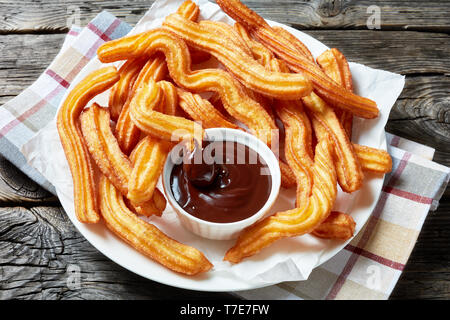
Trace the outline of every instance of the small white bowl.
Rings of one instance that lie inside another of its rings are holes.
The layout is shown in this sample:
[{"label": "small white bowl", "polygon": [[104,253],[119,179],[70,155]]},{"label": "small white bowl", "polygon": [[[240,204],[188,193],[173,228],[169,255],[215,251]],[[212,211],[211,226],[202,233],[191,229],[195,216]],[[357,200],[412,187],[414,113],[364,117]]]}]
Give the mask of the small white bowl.
[{"label": "small white bowl", "polygon": [[236,238],[243,229],[251,225],[263,217],[270,210],[276,199],[280,190],[281,178],[280,170],[277,158],[267,145],[254,136],[243,131],[234,129],[224,128],[212,128],[206,130],[208,137],[217,141],[226,141],[237,142],[245,145],[257,152],[266,163],[270,171],[272,183],[270,193],[268,199],[263,207],[253,215],[243,220],[229,223],[219,223],[206,221],[193,216],[187,212],[178,204],[173,195],[170,185],[170,178],[176,159],[178,159],[179,148],[175,147],[169,154],[165,163],[162,176],[163,187],[168,201],[175,211],[184,227],[194,233],[205,238],[217,240],[227,240]]}]

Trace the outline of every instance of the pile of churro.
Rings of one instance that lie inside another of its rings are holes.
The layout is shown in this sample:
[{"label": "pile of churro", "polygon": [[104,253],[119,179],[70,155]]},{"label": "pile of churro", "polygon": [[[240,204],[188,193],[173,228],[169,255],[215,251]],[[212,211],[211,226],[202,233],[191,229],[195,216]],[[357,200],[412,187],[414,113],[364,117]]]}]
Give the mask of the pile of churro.
[{"label": "pile of churro", "polygon": [[[191,275],[209,271],[213,266],[201,251],[168,237],[154,225],[143,220],[140,216],[161,216],[166,206],[166,196],[156,187],[170,150],[181,140],[204,139],[204,129],[222,127],[245,130],[254,135],[278,152],[283,188],[296,188],[296,206],[288,211],[276,213],[243,230],[234,245],[223,258],[233,264],[255,254],[278,239],[310,234],[323,238],[346,240],[354,236],[355,222],[349,213],[332,211],[337,195],[337,184],[344,192],[353,193],[362,187],[365,172],[386,173],[391,170],[391,159],[387,152],[351,142],[353,117],[376,118],[379,112],[376,102],[353,93],[352,77],[346,57],[336,49],[327,50],[315,59],[303,43],[283,28],[271,27],[264,19],[237,0],[216,0],[223,11],[236,21],[234,25],[208,20],[198,21],[200,11],[197,5],[188,0],[164,20],[162,27],[104,43],[98,50],[98,59],[104,63],[124,61],[119,68],[110,66],[94,71],[76,85],[68,95],[57,115],[57,127],[73,179],[75,210],[78,220],[84,223],[98,223],[101,219],[111,231],[138,251],[173,271]],[[109,89],[109,105],[89,104],[90,100]],[[221,68],[198,68],[199,64],[214,59]]]}]

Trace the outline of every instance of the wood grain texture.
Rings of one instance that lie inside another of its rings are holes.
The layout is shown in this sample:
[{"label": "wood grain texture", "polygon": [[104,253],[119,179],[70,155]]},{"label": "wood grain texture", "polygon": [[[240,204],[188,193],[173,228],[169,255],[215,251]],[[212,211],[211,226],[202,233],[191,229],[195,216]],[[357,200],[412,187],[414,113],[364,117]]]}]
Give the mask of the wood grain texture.
[{"label": "wood grain texture", "polygon": [[[404,1],[400,0],[392,1],[369,0],[361,1],[329,0],[284,0],[280,1],[264,0],[252,0],[243,2],[266,18],[304,29],[367,29],[367,21],[374,12],[367,9],[371,6],[378,6],[381,14],[380,18],[381,30],[424,30],[449,32],[448,15],[450,5],[449,1]],[[107,10],[127,22],[136,23],[154,1],[136,0],[113,0],[107,1],[53,0],[23,0],[19,2],[14,2],[7,0],[0,0],[0,33],[66,32],[78,13],[82,24],[90,20],[100,11]]]},{"label": "wood grain texture", "polygon": [[[36,207],[28,209],[21,207],[0,208],[0,299],[145,299],[211,299],[232,298],[228,294],[200,292],[175,288],[147,280],[124,269],[111,261],[100,253],[85,240],[83,236],[77,232],[65,213],[60,207]],[[79,269],[79,283],[74,276]]]},{"label": "wood grain texture", "polygon": [[31,180],[8,161],[4,158],[0,156],[0,206],[4,206],[13,203],[31,203],[58,203],[57,198],[55,197]]}]

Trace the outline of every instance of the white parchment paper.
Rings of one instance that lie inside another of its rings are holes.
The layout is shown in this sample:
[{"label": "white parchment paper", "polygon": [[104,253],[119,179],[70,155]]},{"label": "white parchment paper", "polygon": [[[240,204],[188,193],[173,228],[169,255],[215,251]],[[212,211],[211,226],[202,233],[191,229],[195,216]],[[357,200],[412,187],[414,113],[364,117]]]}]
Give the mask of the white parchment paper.
[{"label": "white parchment paper", "polygon": [[[81,233],[100,251],[119,264],[145,277],[171,285],[198,290],[225,291],[255,288],[284,281],[306,280],[313,269],[333,256],[345,246],[346,242],[319,239],[309,235],[281,240],[252,257],[236,265],[232,265],[222,261],[225,251],[232,246],[234,241],[217,241],[203,239],[184,229],[180,224],[174,211],[168,206],[161,218],[155,217],[148,219],[169,235],[177,240],[195,247],[202,251],[214,265],[214,269],[206,275],[195,277],[184,277],[164,268],[138,253],[110,233],[102,223],[95,225],[85,225],[77,221],[74,211],[72,178],[58,135],[55,120],[39,132],[22,150],[29,163],[44,175],[55,187],[59,198],[68,216]],[[379,148],[386,149],[385,134],[384,130],[391,108],[404,87],[404,76],[385,71],[373,69],[360,64],[350,63],[356,93],[376,101],[380,110],[380,117],[372,120],[355,119],[352,140],[358,143]],[[366,175],[364,186],[361,190],[350,195],[339,191],[335,209],[351,213],[357,224],[357,232],[363,227],[373,210],[381,190],[383,177]],[[159,27],[165,16],[176,11],[183,0],[157,0],[131,32],[133,34]],[[235,22],[220,10],[217,5],[204,0],[197,0],[201,10],[201,18],[231,23]],[[316,58],[329,47],[304,33],[269,20],[269,24],[283,26],[305,43]],[[295,194],[294,190],[282,190],[272,212],[293,208]],[[103,66],[95,57],[80,73],[74,81],[68,91],[90,72]],[[100,105],[107,106],[107,92],[95,98]]]}]

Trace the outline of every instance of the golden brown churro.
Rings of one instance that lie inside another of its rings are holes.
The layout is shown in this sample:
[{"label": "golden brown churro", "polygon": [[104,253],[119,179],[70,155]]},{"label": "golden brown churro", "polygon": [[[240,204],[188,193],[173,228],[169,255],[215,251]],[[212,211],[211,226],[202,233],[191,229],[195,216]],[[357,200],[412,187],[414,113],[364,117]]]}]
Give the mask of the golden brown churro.
[{"label": "golden brown churro", "polygon": [[127,198],[134,202],[139,204],[147,201],[152,198],[154,192],[160,175],[161,175],[167,155],[171,147],[170,143],[149,136],[145,136],[137,145],[130,156],[130,159],[134,165],[128,183],[128,189]]},{"label": "golden brown churro", "polygon": [[353,147],[361,165],[363,170],[372,172],[381,173],[387,173],[391,171],[392,167],[392,159],[386,151],[356,144],[353,144]]},{"label": "golden brown churro", "polygon": [[291,99],[300,98],[310,93],[312,89],[309,79],[301,74],[271,72],[262,66],[249,55],[231,41],[225,38],[215,36],[214,30],[204,25],[190,21],[177,14],[172,14],[167,16],[163,24],[164,27],[169,29],[180,37],[193,47],[208,52],[216,58],[238,79],[248,88],[265,95],[282,99]]},{"label": "golden brown churro", "polygon": [[297,101],[279,101],[276,105],[276,113],[283,123],[285,131],[285,155],[288,163],[295,176],[297,188],[296,201],[296,207],[302,207],[311,195],[313,184],[313,158],[311,142],[312,129],[308,118],[304,112],[301,102]]},{"label": "golden brown churro", "polygon": [[107,67],[95,71],[90,74],[75,86],[68,95],[58,112],[57,119],[57,127],[67,160],[71,171],[74,187],[74,198],[75,212],[79,221],[86,223],[94,223],[98,222],[100,217],[97,208],[95,184],[93,167],[89,156],[89,152],[84,142],[79,123],[78,118],[86,104],[94,97],[112,86],[118,81],[120,77],[117,71],[114,67]]},{"label": "golden brown churro", "polygon": [[182,117],[167,115],[160,112],[156,111],[158,105],[164,105],[164,93],[156,82],[150,80],[147,84],[143,84],[137,91],[130,104],[130,116],[132,121],[144,132],[158,138],[164,139],[168,141],[178,142],[184,140],[188,140],[195,138],[199,141],[203,139],[204,131],[200,124]]},{"label": "golden brown churro", "polygon": [[354,235],[356,224],[352,217],[350,215],[337,211],[333,211],[322,223],[310,233],[321,238],[331,239],[348,240]]},{"label": "golden brown churro", "polygon": [[108,106],[110,111],[111,119],[115,121],[118,119],[123,106],[125,103],[130,93],[134,83],[141,69],[145,62],[145,59],[141,59],[137,59],[129,60],[124,63],[119,70],[120,79],[111,89]]},{"label": "golden brown churro", "polygon": [[270,145],[272,130],[277,128],[274,121],[262,106],[248,96],[240,83],[224,70],[216,69],[204,69],[196,71],[191,71],[190,66],[190,58],[187,45],[171,32],[163,29],[157,29],[146,32],[137,38],[123,38],[105,43],[99,48],[98,53],[99,59],[103,62],[111,62],[131,58],[142,55],[150,55],[159,51],[163,52],[166,58],[168,69],[173,80],[181,87],[192,91],[199,92],[210,91],[217,92],[220,96],[224,106],[230,115],[250,128],[256,136]]},{"label": "golden brown churro", "polygon": [[353,146],[339,120],[336,116],[333,109],[329,106],[316,94],[312,93],[311,95],[303,99],[304,104],[308,107],[311,120],[319,140],[325,135],[329,135],[333,142],[335,149],[335,156],[336,172],[338,177],[338,181],[343,191],[350,193],[355,191],[361,188],[363,179],[363,174],[361,166],[358,159],[354,153]]},{"label": "golden brown churro", "polygon": [[200,95],[191,93],[182,89],[178,89],[179,105],[193,120],[201,123],[202,127],[207,128],[225,127],[235,129],[240,129],[240,127],[232,123],[226,119],[224,115],[219,112],[208,100],[202,98]]},{"label": "golden brown churro", "polygon": [[[129,180],[132,174],[132,165],[127,156],[121,152],[120,148],[110,128],[110,118],[108,109],[102,108],[94,103],[90,108],[84,111],[81,116],[81,127],[84,139],[91,155],[101,172],[108,178],[121,193],[126,196],[128,193],[128,188]],[[149,216],[153,214],[160,215],[165,207],[165,199],[161,194],[157,194],[155,201],[149,200],[148,203],[137,204],[131,201],[130,204],[137,213]],[[164,200],[164,204],[161,206],[161,196]]]},{"label": "golden brown churro", "polygon": [[[334,48],[324,52],[317,58],[317,62],[323,71],[332,79],[337,83],[345,88],[353,93],[353,87],[352,76],[350,70],[349,65],[344,55],[336,49]],[[347,111],[339,109],[336,109],[335,112],[342,125],[346,131],[349,138],[351,139],[352,135],[353,114]]]},{"label": "golden brown churro", "polygon": [[128,155],[139,141],[140,131],[138,127],[131,121],[130,114],[130,104],[137,90],[141,84],[146,83],[151,79],[158,81],[163,79],[167,73],[167,69],[164,57],[158,56],[157,57],[150,59],[145,65],[139,74],[133,86],[132,91],[123,107],[116,125],[115,134],[122,151]]},{"label": "golden brown churro", "polygon": [[247,7],[238,0],[217,0],[217,4],[229,15],[238,22],[245,26],[247,30],[274,53],[286,62],[291,70],[305,75],[313,84],[315,92],[324,99],[336,106],[347,110],[360,117],[367,118],[374,118],[378,116],[379,111],[375,102],[369,99],[358,96],[340,86],[332,80],[313,62],[307,58],[304,54],[299,52],[296,47],[287,39],[278,35],[277,31],[270,27],[265,20]]},{"label": "golden brown churro", "polygon": [[170,269],[174,271],[189,275],[194,275],[199,273],[206,272],[212,268],[212,264],[208,260],[201,252],[194,248],[180,243],[164,234],[155,226],[140,219],[129,210],[123,200],[123,197],[104,175],[100,180],[100,191],[99,189],[101,214],[104,219],[107,226],[111,231],[138,251]]},{"label": "golden brown churro", "polygon": [[226,252],[224,260],[237,263],[246,257],[252,256],[275,241],[287,237],[299,236],[312,231],[326,219],[330,213],[335,200],[337,191],[336,184],[336,177],[332,157],[333,149],[327,140],[322,140],[317,145],[315,154],[313,170],[313,178],[314,184],[312,190],[311,195],[302,207],[278,213],[257,222],[243,231],[234,246]]}]

